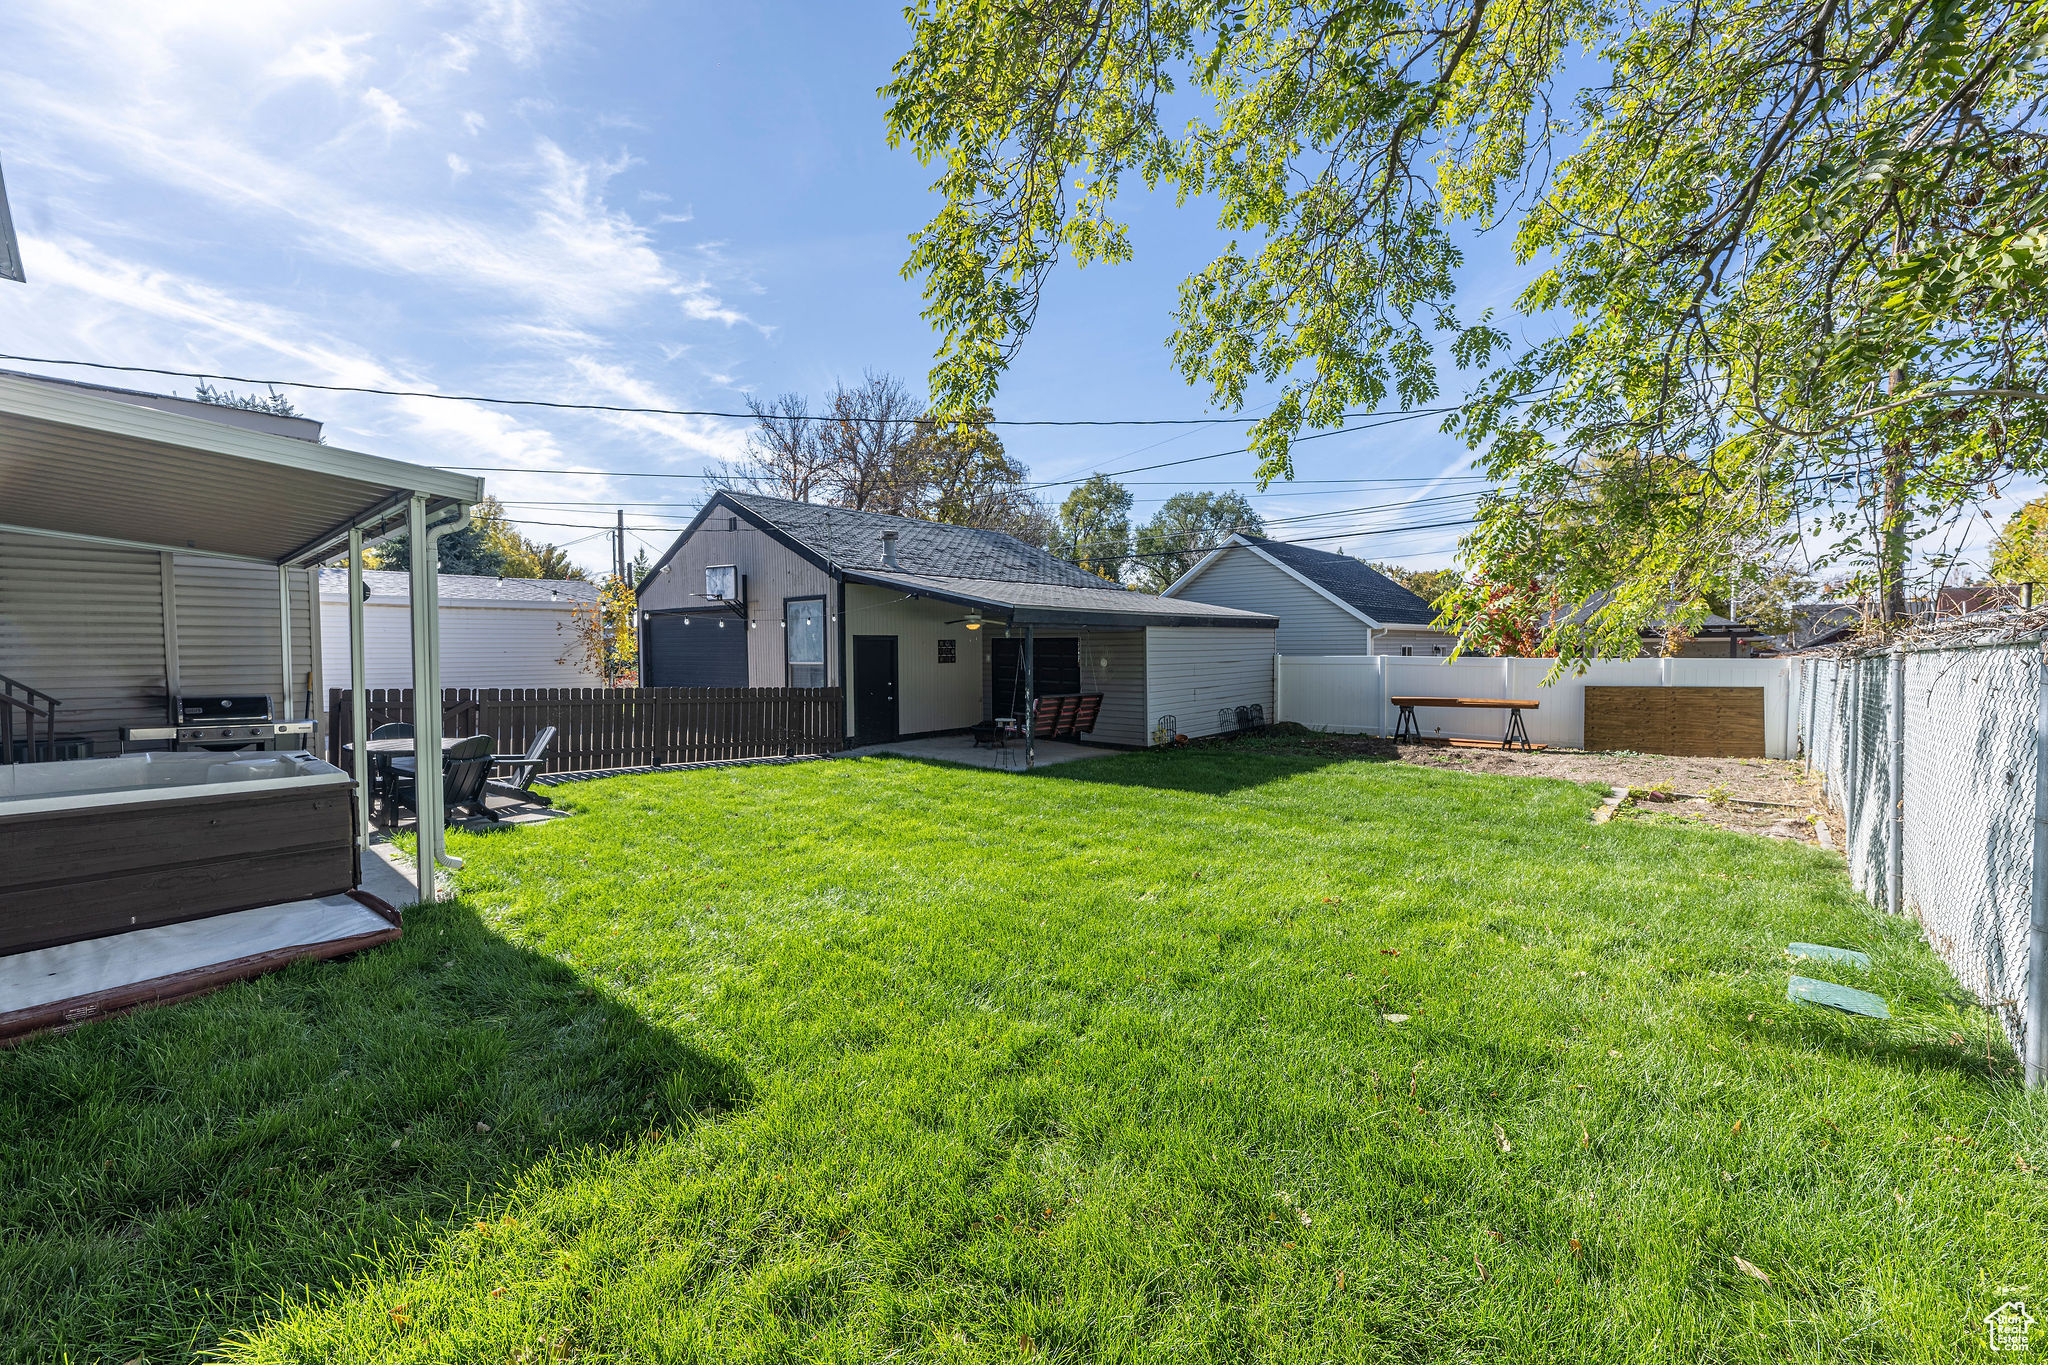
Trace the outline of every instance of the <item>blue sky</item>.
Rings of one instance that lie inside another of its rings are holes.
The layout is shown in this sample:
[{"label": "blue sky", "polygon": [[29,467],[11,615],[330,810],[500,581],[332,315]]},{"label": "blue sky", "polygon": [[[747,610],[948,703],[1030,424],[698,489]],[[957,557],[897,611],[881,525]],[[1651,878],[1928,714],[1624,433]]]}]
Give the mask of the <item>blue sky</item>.
[{"label": "blue sky", "polygon": [[[885,145],[879,87],[907,39],[899,5],[884,3],[715,5],[554,0],[269,0],[14,0],[0,26],[0,151],[30,284],[0,287],[0,351],[346,383],[676,407],[741,408],[745,393],[822,392],[873,367],[921,384],[933,350],[916,285],[898,277],[907,238],[932,211],[926,169]],[[609,552],[590,532],[624,501],[639,545],[665,544],[702,492],[697,479],[601,478],[546,473],[584,467],[692,475],[741,451],[744,423],[675,418],[542,414],[448,402],[294,393],[335,444],[454,467],[516,466],[484,477],[533,534],[600,568]],[[1211,410],[1175,373],[1165,344],[1176,283],[1218,245],[1203,213],[1131,202],[1138,262],[1059,276],[997,407],[1001,417],[1188,416]],[[1476,488],[1456,480],[1468,453],[1427,419],[1302,446],[1296,484],[1258,498],[1261,511],[1329,548],[1433,567],[1449,562],[1456,530],[1365,536],[1369,530],[1454,519],[1464,503],[1401,504]],[[1241,446],[1239,428],[1008,430],[1008,445],[1047,482]],[[1252,461],[1240,456],[1131,475],[1141,517],[1179,487],[1244,487]],[[1506,310],[1520,276],[1501,237],[1472,244],[1463,307]],[[58,373],[189,393],[189,382]],[[1407,478],[1403,485],[1309,482]]]}]

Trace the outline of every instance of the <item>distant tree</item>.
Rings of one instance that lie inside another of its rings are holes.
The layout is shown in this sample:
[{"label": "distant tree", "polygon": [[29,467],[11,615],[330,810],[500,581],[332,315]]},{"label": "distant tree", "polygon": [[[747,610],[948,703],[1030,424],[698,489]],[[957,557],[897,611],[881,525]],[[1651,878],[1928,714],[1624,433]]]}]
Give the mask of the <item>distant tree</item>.
[{"label": "distant tree", "polygon": [[2048,585],[2048,494],[2029,502],[2011,515],[2000,529],[1994,541],[1991,557],[1991,578],[2006,583]]},{"label": "distant tree", "polygon": [[869,371],[857,387],[837,386],[830,400],[826,422],[820,424],[819,440],[828,457],[824,479],[830,502],[856,510],[911,516],[919,515],[919,481],[913,449],[921,430],[924,408],[900,379],[885,372]]},{"label": "distant tree", "polygon": [[[539,579],[585,579],[585,572],[570,562],[565,552],[552,544],[540,545],[526,539],[512,526],[500,501],[488,496],[472,507],[470,525],[439,539],[439,571],[446,574]],[[410,569],[410,536],[401,533],[370,549],[365,560],[372,568],[401,571]]]},{"label": "distant tree", "polygon": [[215,388],[202,380],[196,387],[194,396],[197,401],[224,407],[285,417],[299,417],[304,416],[287,396],[277,393],[274,389],[263,395],[244,395],[231,390]]},{"label": "distant tree", "polygon": [[1463,580],[1463,575],[1458,569],[1443,569],[1437,570],[1415,569],[1384,562],[1369,562],[1369,567],[1402,585],[1432,604],[1445,593],[1459,586]]},{"label": "distant tree", "polygon": [[785,393],[766,404],[751,396],[746,399],[756,425],[749,433],[747,455],[736,468],[706,471],[713,487],[758,493],[807,503],[824,495],[828,486],[827,473],[833,454],[821,439],[821,425],[811,420],[808,401],[802,394]]},{"label": "distant tree", "polygon": [[631,582],[609,575],[600,581],[598,601],[574,606],[564,630],[569,637],[565,653],[558,662],[575,664],[602,677],[608,687],[632,686],[637,677],[637,600]]},{"label": "distant tree", "polygon": [[802,394],[785,393],[768,403],[748,400],[755,421],[745,457],[735,465],[705,471],[714,487],[1005,531],[1044,546],[1052,534],[1052,515],[1028,487],[1029,468],[1008,455],[991,428],[992,416],[985,408],[948,421],[933,418],[898,378],[870,370],[856,386],[837,385],[817,413]]},{"label": "distant tree", "polygon": [[1263,533],[1265,523],[1241,492],[1184,492],[1173,495],[1136,531],[1133,561],[1136,580],[1150,591],[1161,591],[1189,571],[1208,552],[1234,532]]},{"label": "distant tree", "polygon": [[1028,488],[1029,468],[1006,453],[1003,443],[989,426],[992,416],[985,408],[959,421],[924,421],[910,443],[905,466],[915,489],[916,514],[937,522],[1002,530],[1041,547],[1051,535],[1051,516],[1045,506]]},{"label": "distant tree", "polygon": [[1060,507],[1053,548],[1055,553],[1093,574],[1120,583],[1131,552],[1131,531],[1129,515],[1133,499],[1128,489],[1099,473],[1072,490]]}]

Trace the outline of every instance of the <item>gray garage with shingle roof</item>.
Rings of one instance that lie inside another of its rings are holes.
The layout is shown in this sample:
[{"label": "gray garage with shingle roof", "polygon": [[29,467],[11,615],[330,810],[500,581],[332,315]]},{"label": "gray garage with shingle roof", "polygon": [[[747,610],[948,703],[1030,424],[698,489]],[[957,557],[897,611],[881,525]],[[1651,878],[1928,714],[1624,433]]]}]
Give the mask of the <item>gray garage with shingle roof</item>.
[{"label": "gray garage with shingle roof", "polygon": [[1278,619],[1277,650],[1284,655],[1450,654],[1456,639],[1434,628],[1435,609],[1417,594],[1358,560],[1320,548],[1239,533],[1205,557],[1163,593],[1168,599],[1228,606],[1266,613]]},{"label": "gray garage with shingle roof", "polygon": [[[738,492],[715,494],[639,585],[645,678],[648,685],[845,686],[850,743],[962,731],[993,716],[1019,713],[1025,693],[1102,695],[1092,742],[1136,747],[1152,744],[1163,726],[1193,737],[1235,728],[1241,710],[1271,717],[1275,618],[1260,612],[1127,591],[1005,533]],[[1026,677],[1021,654],[1028,627],[1035,664]]]}]

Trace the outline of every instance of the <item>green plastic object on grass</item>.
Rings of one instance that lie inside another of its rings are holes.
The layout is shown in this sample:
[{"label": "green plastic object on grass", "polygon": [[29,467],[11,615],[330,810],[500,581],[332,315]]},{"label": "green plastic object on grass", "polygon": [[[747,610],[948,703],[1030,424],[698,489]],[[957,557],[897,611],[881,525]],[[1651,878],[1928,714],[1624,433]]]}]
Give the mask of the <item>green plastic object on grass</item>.
[{"label": "green plastic object on grass", "polygon": [[1887,1019],[1891,1017],[1883,999],[1868,992],[1828,982],[1791,975],[1787,993],[1789,1001],[1829,1007],[1843,1012],[1872,1018]]},{"label": "green plastic object on grass", "polygon": [[1788,945],[1785,951],[1790,957],[1839,962],[1866,968],[1872,964],[1870,958],[1860,951],[1818,944],[1795,942]]}]

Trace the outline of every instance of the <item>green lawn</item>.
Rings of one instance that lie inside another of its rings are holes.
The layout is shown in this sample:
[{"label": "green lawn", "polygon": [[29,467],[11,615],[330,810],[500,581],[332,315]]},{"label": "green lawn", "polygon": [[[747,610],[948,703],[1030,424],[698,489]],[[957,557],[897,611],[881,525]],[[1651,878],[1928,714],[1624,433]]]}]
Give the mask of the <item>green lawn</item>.
[{"label": "green lawn", "polygon": [[[870,1360],[1929,1361],[1975,1357],[1974,1324],[2016,1283],[2048,1299],[2048,1106],[2022,1094],[2008,1049],[1906,924],[1875,916],[1818,849],[1627,820],[1593,828],[1589,788],[1321,757],[1281,741],[1089,761],[1025,776],[878,759],[621,779],[557,789],[575,820],[457,840],[464,898],[410,914],[401,944],[0,1052],[0,1357],[18,1360],[496,1361]],[[1783,944],[1796,938],[1868,949],[1890,1025],[1786,1005]]]}]

